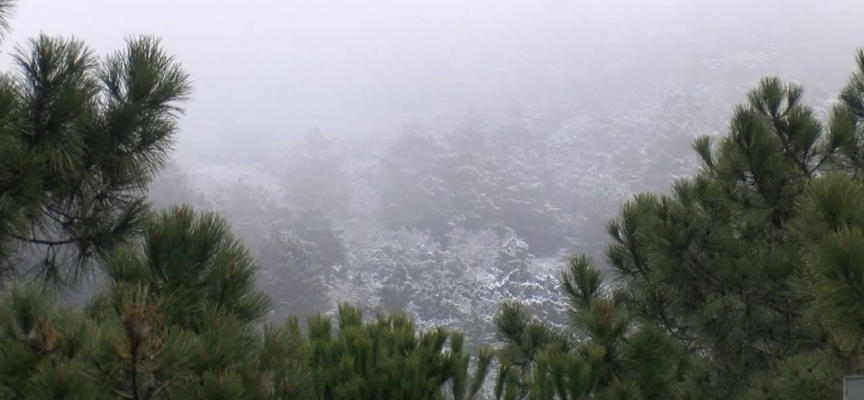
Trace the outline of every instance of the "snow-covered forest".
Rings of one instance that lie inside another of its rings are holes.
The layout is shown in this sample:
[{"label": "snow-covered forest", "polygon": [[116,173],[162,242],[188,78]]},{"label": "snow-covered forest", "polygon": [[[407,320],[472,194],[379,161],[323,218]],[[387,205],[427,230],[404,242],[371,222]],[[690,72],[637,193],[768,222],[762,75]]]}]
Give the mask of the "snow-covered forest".
[{"label": "snow-covered forest", "polygon": [[[546,97],[531,95],[505,103],[478,101],[441,110],[418,106],[410,111],[383,116],[380,124],[358,123],[356,130],[335,127],[332,133],[312,125],[246,131],[241,128],[192,145],[153,185],[150,196],[158,206],[184,202],[215,210],[230,220],[242,239],[256,252],[265,270],[259,282],[277,301],[275,317],[334,310],[339,301],[354,301],[370,309],[407,310],[425,326],[444,325],[463,328],[472,342],[487,342],[493,337],[492,314],[503,299],[522,299],[547,320],[562,322],[559,288],[555,275],[568,255],[584,252],[600,260],[606,239],[605,224],[623,201],[639,191],[665,191],[672,180],[694,172],[696,161],[689,144],[696,135],[722,133],[732,108],[760,76],[770,74],[805,82],[812,104],[824,104],[845,78],[848,53],[837,46],[789,48],[808,39],[806,31],[773,31],[770,22],[763,25],[747,22],[774,17],[773,7],[741,3],[749,11],[746,18],[732,7],[713,10],[709,4],[681,3],[650,19],[592,29],[606,43],[619,43],[591,56],[593,43],[556,44],[560,57],[579,61],[556,69],[572,79]],[[810,9],[801,3],[800,10],[790,6],[785,21],[798,20],[818,24],[831,8]],[[636,12],[613,2],[609,7],[627,18],[636,18]]]}]

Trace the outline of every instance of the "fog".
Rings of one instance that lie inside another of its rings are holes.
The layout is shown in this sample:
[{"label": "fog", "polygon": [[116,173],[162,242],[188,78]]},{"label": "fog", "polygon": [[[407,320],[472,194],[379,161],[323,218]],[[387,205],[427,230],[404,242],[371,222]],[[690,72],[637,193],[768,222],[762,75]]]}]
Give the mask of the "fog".
[{"label": "fog", "polygon": [[305,313],[349,299],[370,307],[405,308],[426,323],[459,325],[482,338],[497,301],[516,297],[527,300],[540,312],[553,313],[557,299],[554,275],[565,255],[583,251],[598,256],[606,238],[602,227],[621,202],[637,191],[664,191],[671,180],[695,170],[689,146],[694,135],[721,133],[730,110],[763,75],[801,82],[816,109],[836,93],[852,69],[855,49],[864,45],[864,7],[859,0],[647,0],[530,0],[345,1],[31,0],[20,3],[2,52],[40,33],[80,37],[100,55],[120,48],[127,34],[157,35],[193,77],[195,91],[182,122],[174,164],[153,188],[156,205],[185,201],[221,212],[260,258],[265,274],[262,282],[281,304],[276,314]]},{"label": "fog", "polygon": [[[40,32],[81,37],[100,54],[117,49],[127,34],[153,34],[163,38],[165,46],[180,59],[196,81],[195,101],[187,107],[181,150],[195,149],[199,140],[253,134],[298,134],[314,126],[336,135],[396,126],[410,118],[457,114],[472,106],[488,111],[519,104],[572,108],[574,103],[627,91],[626,82],[665,81],[697,67],[698,58],[756,49],[775,52],[791,73],[820,65],[840,76],[861,34],[861,6],[855,1],[726,1],[682,0],[620,1],[509,0],[367,1],[252,1],[128,0],[122,2],[103,0],[30,0],[20,4],[6,48]],[[786,72],[768,68],[754,72],[771,75]]]}]

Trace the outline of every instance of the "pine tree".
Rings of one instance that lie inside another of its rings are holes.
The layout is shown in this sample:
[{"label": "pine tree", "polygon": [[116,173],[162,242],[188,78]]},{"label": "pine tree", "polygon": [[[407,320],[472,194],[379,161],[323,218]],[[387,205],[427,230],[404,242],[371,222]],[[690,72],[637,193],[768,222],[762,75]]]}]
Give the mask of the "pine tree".
[{"label": "pine tree", "polygon": [[213,399],[312,399],[316,398],[373,399],[405,398],[432,399],[474,399],[478,397],[492,360],[492,352],[481,349],[475,363],[465,350],[463,334],[438,328],[422,332],[405,314],[380,314],[373,320],[363,323],[361,309],[347,305],[340,306],[338,332],[333,332],[329,317],[311,316],[305,336],[294,317],[282,325],[256,324],[268,309],[267,297],[253,287],[256,263],[227,227],[225,220],[209,212],[197,213],[187,206],[175,206],[148,217],[141,241],[117,247],[107,259],[105,288],[95,296],[85,310],[54,308],[46,291],[33,284],[15,285],[0,307],[0,394],[10,399],[36,398]]},{"label": "pine tree", "polygon": [[470,374],[469,367],[471,357],[463,350],[464,338],[460,332],[449,332],[443,327],[419,332],[414,322],[402,313],[378,314],[374,320],[364,322],[361,309],[342,303],[338,313],[338,333],[334,334],[330,319],[320,315],[309,318],[309,345],[313,382],[319,396],[328,399],[445,399],[468,400],[477,398],[481,390],[492,359],[492,352],[483,349],[479,351],[474,374]]},{"label": "pine tree", "polygon": [[[300,337],[290,337],[290,327],[265,329],[263,336],[251,323],[263,316],[268,308],[267,297],[253,288],[255,262],[228,230],[224,220],[210,213],[195,214],[189,207],[173,207],[147,219],[143,241],[116,249],[108,259],[106,289],[94,297],[86,311],[54,309],[46,293],[33,285],[15,287],[0,309],[4,314],[0,339],[4,346],[0,366],[5,372],[0,384],[14,398],[29,398],[48,394],[54,398],[213,399],[219,398],[250,399],[294,398],[287,382],[303,393],[301,358],[294,356],[301,346]],[[279,354],[286,356],[281,359],[272,359]]]},{"label": "pine tree", "polygon": [[[174,206],[153,215],[144,225],[144,233],[141,243],[131,244],[117,249],[108,260],[106,270],[110,282],[116,287],[144,287],[151,294],[165,298],[177,308],[171,312],[179,323],[191,327],[186,321],[194,321],[196,312],[211,306],[223,309],[244,322],[256,321],[269,310],[269,301],[264,294],[254,289],[254,275],[257,270],[257,263],[246,248],[234,237],[226,220],[211,212],[196,213],[189,206]],[[117,294],[109,291],[104,298],[97,298],[91,306],[98,308]]]},{"label": "pine tree", "polygon": [[[16,48],[14,70],[3,74],[0,85],[0,245],[3,249],[0,259],[8,272],[26,272],[30,269],[47,278],[74,278],[82,268],[102,259],[116,246],[128,241],[137,234],[148,209],[145,192],[148,184],[166,161],[177,128],[176,118],[183,111],[177,105],[191,94],[189,78],[177,62],[162,49],[158,39],[146,36],[130,37],[124,50],[99,59],[81,40],[41,35]],[[5,29],[14,1],[1,1],[0,6],[0,24]]]},{"label": "pine tree", "polygon": [[802,87],[766,77],[733,112],[728,133],[715,142],[703,136],[692,145],[701,159],[701,170],[692,177],[676,181],[667,195],[641,194],[622,206],[618,216],[607,225],[611,241],[606,252],[613,279],[603,285],[584,257],[573,259],[561,278],[571,317],[567,330],[559,331],[529,318],[523,307],[505,304],[495,321],[506,346],[498,382],[498,397],[565,398],[596,396],[615,398],[837,398],[843,375],[861,373],[861,345],[864,332],[858,318],[861,288],[859,253],[862,249],[861,216],[862,118],[864,114],[864,51],[859,51],[857,70],[830,111],[825,124],[816,119],[816,111],[804,104]]},{"label": "pine tree", "polygon": [[803,88],[794,84],[784,84],[777,78],[766,78],[748,96],[748,103],[735,109],[728,134],[715,145],[704,136],[693,144],[702,161],[702,171],[694,177],[674,183],[671,196],[641,196],[623,207],[618,219],[608,226],[614,242],[606,252],[614,269],[622,278],[624,306],[641,319],[657,323],[694,354],[705,354],[714,365],[702,384],[702,392],[715,398],[733,398],[748,387],[759,372],[772,369],[785,359],[823,348],[820,331],[807,320],[805,311],[812,297],[796,295],[795,284],[801,273],[800,242],[788,226],[798,215],[795,208],[815,177],[832,172],[855,173],[861,135],[850,117],[850,101],[841,98],[824,125],[815,118],[815,111],[803,104]]},{"label": "pine tree", "polygon": [[566,269],[558,276],[568,303],[568,329],[561,330],[530,316],[526,307],[517,302],[505,303],[496,315],[495,322],[503,344],[495,398],[552,399],[613,398],[631,399],[646,398],[671,398],[676,388],[676,374],[681,364],[688,360],[682,348],[655,324],[640,324],[621,306],[615,292],[602,284],[599,273],[586,256],[571,257]]}]

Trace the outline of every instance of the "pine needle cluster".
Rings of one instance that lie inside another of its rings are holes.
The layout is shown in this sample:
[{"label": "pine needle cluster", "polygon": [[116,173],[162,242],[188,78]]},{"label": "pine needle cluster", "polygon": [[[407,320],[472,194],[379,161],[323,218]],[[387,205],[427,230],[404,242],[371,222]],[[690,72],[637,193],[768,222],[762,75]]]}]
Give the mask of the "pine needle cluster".
[{"label": "pine needle cluster", "polygon": [[[145,198],[148,185],[167,160],[177,129],[177,119],[183,110],[178,105],[191,94],[190,78],[177,61],[163,50],[158,39],[148,36],[128,37],[125,49],[103,57],[96,56],[82,41],[43,34],[16,48],[12,70],[0,74],[0,247],[1,272],[7,277],[38,276],[56,283],[71,282],[103,261],[113,248],[137,236],[149,208]],[[0,5],[0,18],[10,16],[14,1],[2,1]],[[8,26],[3,19],[0,26]]]}]

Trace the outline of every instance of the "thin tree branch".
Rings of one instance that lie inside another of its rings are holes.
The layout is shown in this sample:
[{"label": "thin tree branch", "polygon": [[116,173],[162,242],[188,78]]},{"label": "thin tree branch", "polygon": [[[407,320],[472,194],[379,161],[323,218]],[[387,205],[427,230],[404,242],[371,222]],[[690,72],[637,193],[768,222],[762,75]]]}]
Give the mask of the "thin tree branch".
[{"label": "thin tree branch", "polygon": [[27,238],[17,235],[12,234],[13,237],[18,240],[23,241],[34,244],[47,245],[51,246],[60,245],[71,244],[76,242],[80,240],[80,238],[74,238],[63,240],[56,241],[44,240],[32,238]]}]

